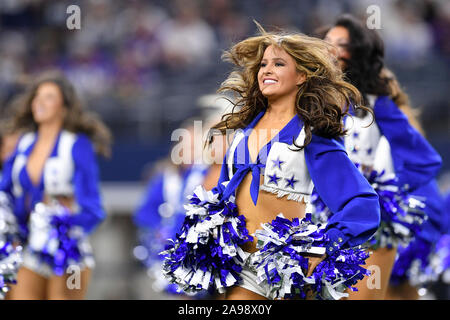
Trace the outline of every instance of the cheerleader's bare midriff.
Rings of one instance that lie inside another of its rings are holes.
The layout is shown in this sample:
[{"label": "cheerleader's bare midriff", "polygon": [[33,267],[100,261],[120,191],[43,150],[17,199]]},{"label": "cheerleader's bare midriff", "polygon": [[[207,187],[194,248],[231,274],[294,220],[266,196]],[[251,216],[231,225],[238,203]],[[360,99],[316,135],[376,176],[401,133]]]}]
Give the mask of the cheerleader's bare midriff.
[{"label": "cheerleader's bare midriff", "polygon": [[[267,223],[272,221],[279,213],[283,213],[284,217],[291,220],[296,217],[302,219],[305,215],[305,210],[306,206],[305,202],[299,202],[285,199],[286,197],[279,198],[274,194],[261,190],[259,192],[257,204],[255,207],[250,195],[250,186],[252,179],[251,171],[242,181],[236,191],[236,203],[239,213],[246,218],[246,226],[250,234],[253,234],[257,229],[261,229],[261,223]],[[252,253],[256,251],[256,239],[253,240],[255,241],[246,243],[242,246],[242,250]],[[262,175],[260,183],[264,182]]]}]

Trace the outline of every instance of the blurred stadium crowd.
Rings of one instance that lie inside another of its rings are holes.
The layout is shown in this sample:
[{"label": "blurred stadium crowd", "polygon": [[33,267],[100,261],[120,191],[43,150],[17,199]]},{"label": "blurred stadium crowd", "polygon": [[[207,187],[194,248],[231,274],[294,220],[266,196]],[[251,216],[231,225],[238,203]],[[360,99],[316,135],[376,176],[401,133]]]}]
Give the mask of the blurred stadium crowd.
[{"label": "blurred stadium crowd", "polygon": [[[196,101],[199,96],[216,90],[230,66],[220,60],[221,52],[231,44],[255,32],[254,18],[267,28],[287,28],[310,34],[318,27],[330,23],[342,12],[351,12],[361,17],[367,17],[366,9],[370,5],[379,5],[381,12],[381,31],[386,47],[387,63],[396,73],[410,95],[414,106],[423,110],[422,121],[431,141],[439,151],[450,149],[442,137],[448,127],[450,109],[445,88],[449,88],[450,24],[450,2],[443,0],[365,0],[361,1],[233,0],[133,0],[129,1],[81,0],[46,1],[42,0],[1,0],[0,6],[0,105],[4,110],[10,100],[23,86],[31,75],[50,68],[60,68],[77,87],[84,101],[90,109],[97,111],[111,128],[116,140],[113,159],[102,165],[102,178],[111,181],[140,179],[140,170],[145,162],[155,160],[161,150],[168,151],[167,141],[171,132],[185,119],[196,114]],[[69,30],[66,26],[67,6],[77,4],[81,10],[81,30]],[[117,170],[125,153],[134,154],[135,165]],[[448,161],[443,167],[449,168]]]}]

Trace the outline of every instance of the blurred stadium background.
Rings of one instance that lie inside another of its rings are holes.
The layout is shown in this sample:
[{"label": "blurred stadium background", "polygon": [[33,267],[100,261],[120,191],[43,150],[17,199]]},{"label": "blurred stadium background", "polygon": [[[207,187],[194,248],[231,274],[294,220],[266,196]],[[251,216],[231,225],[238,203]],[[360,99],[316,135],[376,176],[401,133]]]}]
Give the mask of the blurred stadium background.
[{"label": "blurred stadium background", "polygon": [[[387,65],[393,70],[411,98],[413,106],[421,111],[421,120],[430,142],[440,152],[445,162],[439,179],[443,188],[450,188],[450,101],[448,97],[450,84],[450,2],[446,0],[364,0],[360,1],[286,0],[173,0],[130,0],[126,1],[98,0],[70,1],[20,0],[0,0],[0,105],[2,113],[31,76],[41,71],[57,68],[63,71],[76,86],[86,106],[100,114],[114,134],[113,157],[109,160],[100,160],[103,200],[109,216],[92,238],[97,264],[88,293],[88,299],[158,299],[169,298],[153,291],[150,280],[131,253],[136,241],[136,230],[131,221],[131,214],[141,200],[149,170],[154,162],[169,153],[171,132],[184,120],[199,113],[196,100],[202,95],[214,92],[230,70],[230,65],[220,61],[221,52],[233,43],[255,33],[254,18],[267,29],[286,28],[311,34],[315,28],[330,23],[341,13],[348,12],[364,18],[368,5],[377,4],[381,10],[381,34],[385,42]],[[67,7],[74,4],[81,8],[81,30],[70,30],[66,27]],[[449,288],[438,286],[433,293],[437,298],[449,298]]]}]

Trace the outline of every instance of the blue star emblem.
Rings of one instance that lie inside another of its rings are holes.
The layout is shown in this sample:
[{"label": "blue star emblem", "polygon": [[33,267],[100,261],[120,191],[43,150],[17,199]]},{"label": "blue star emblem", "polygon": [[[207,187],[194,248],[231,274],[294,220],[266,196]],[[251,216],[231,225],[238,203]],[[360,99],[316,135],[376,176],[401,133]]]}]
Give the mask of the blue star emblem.
[{"label": "blue star emblem", "polygon": [[354,132],[353,135],[354,138],[358,138],[359,136],[359,132]]},{"label": "blue star emblem", "polygon": [[283,162],[285,161],[281,161],[279,157],[275,160],[272,160],[273,164],[274,163],[273,167],[278,167],[281,171],[281,164],[285,163]]},{"label": "blue star emblem", "polygon": [[288,187],[288,186],[292,188],[293,189],[294,189],[294,185],[297,181],[298,183],[298,180],[296,180],[294,174],[291,179],[286,179],[285,177],[286,183],[287,181],[286,187]]},{"label": "blue star emblem", "polygon": [[278,187],[278,180],[281,178],[277,176],[276,173],[272,175],[269,175],[270,181],[267,183],[272,183],[277,185]]}]

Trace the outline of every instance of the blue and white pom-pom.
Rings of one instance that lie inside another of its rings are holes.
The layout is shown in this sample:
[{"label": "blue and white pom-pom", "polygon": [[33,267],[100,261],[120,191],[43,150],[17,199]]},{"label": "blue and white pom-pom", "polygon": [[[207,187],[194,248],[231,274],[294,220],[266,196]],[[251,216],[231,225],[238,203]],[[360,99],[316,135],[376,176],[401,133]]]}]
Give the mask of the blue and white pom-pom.
[{"label": "blue and white pom-pom", "polygon": [[163,272],[171,283],[175,283],[186,293],[204,290],[212,292],[215,288],[219,293],[224,293],[226,288],[235,285],[241,280],[240,274],[246,255],[239,246],[252,240],[245,225],[245,218],[239,215],[233,197],[222,201],[221,194],[205,190],[202,186],[198,186],[194,191],[193,195],[189,197],[189,204],[185,205],[186,216],[180,232],[172,243],[166,246],[166,250],[161,253],[165,257]]},{"label": "blue and white pom-pom", "polygon": [[[410,195],[404,190],[397,185],[397,180],[394,174],[387,174],[383,171],[379,173],[375,170],[368,171],[363,171],[363,174],[379,196],[381,217],[380,227],[370,241],[370,248],[375,249],[381,247],[391,248],[400,246],[407,247],[421,229],[421,225],[427,218],[424,210],[425,204],[418,199]],[[313,221],[317,223],[326,223],[332,213],[314,189],[311,198],[313,215]]]},{"label": "blue and white pom-pom", "polygon": [[8,196],[4,192],[0,192],[0,237],[3,236],[5,240],[13,242],[19,240],[18,234],[19,232],[19,227],[15,216],[12,210]]},{"label": "blue and white pom-pom", "polygon": [[161,272],[164,258],[159,253],[164,250],[165,242],[172,234],[172,228],[166,228],[158,226],[156,230],[144,228],[138,229],[138,238],[139,244],[133,249],[133,253],[136,259],[140,261],[146,269],[149,277],[153,280],[152,287],[155,292],[164,292],[177,295],[183,293],[176,284],[173,284],[168,281]]},{"label": "blue and white pom-pom", "polygon": [[398,256],[393,268],[391,275],[390,283],[395,286],[407,282],[412,286],[419,289],[428,287],[439,280],[442,275],[445,280],[446,274],[450,269],[450,235],[444,235],[437,243],[433,244],[425,240],[418,238],[405,248],[400,247],[398,250]]},{"label": "blue and white pom-pom", "polygon": [[435,272],[441,276],[444,283],[450,284],[450,234],[444,234],[436,244],[433,251],[432,255],[430,258],[430,266]]},{"label": "blue and white pom-pom", "polygon": [[326,251],[326,246],[329,240],[325,232],[325,226],[313,224],[311,220],[311,214],[307,214],[305,218],[301,220],[297,218],[291,220],[284,218],[281,213],[270,223],[261,224],[263,229],[255,231],[255,236],[258,240],[257,245],[258,251],[250,256],[251,266],[257,272],[258,284],[267,289],[270,299],[306,298],[310,290],[317,299],[329,299],[338,300],[349,295],[343,291],[354,285],[366,275],[369,275],[368,270],[362,267],[369,256],[361,247],[335,250],[332,254],[327,255],[323,261],[316,267],[311,276],[305,277],[308,269],[308,254],[323,255]]},{"label": "blue and white pom-pom", "polygon": [[412,286],[423,287],[427,284],[437,280],[438,275],[434,273],[434,270],[430,268],[430,258],[432,254],[433,246],[431,243],[420,238],[417,238],[406,247],[398,247],[397,258],[391,273],[390,284],[396,286],[406,282],[410,283]]},{"label": "blue and white pom-pom", "polygon": [[49,205],[42,203],[38,203],[30,215],[28,244],[25,250],[27,254],[31,254],[37,261],[37,268],[39,268],[42,264],[51,268],[54,274],[60,276],[64,274],[69,266],[76,265],[82,267],[93,267],[94,262],[92,254],[92,249],[82,228],[73,224],[71,217],[72,213],[65,207],[57,203]]},{"label": "blue and white pom-pom", "polygon": [[146,268],[150,268],[154,265],[162,261],[163,259],[159,253],[164,250],[165,245],[167,239],[173,236],[172,230],[167,229],[162,226],[158,226],[154,229],[146,228],[139,228],[137,234],[138,241],[138,245],[133,249],[133,253],[134,257],[142,263]]},{"label": "blue and white pom-pom", "polygon": [[22,258],[21,254],[22,248],[21,246],[15,246],[9,241],[7,241],[0,236],[0,299],[4,299],[5,295],[9,290],[11,284],[15,284],[17,283],[16,279],[18,270],[22,263]]},{"label": "blue and white pom-pom", "polygon": [[331,217],[332,213],[314,188],[310,198],[311,200],[311,204],[310,209],[312,212],[312,219],[313,223],[320,224],[327,224],[329,218]]},{"label": "blue and white pom-pom", "polygon": [[6,194],[0,191],[0,299],[3,299],[5,295],[9,290],[11,284],[15,284],[18,270],[22,262],[22,257],[21,255],[22,247],[16,244],[19,238],[18,235],[18,227],[15,216],[10,205],[9,199]]},{"label": "blue and white pom-pom", "polygon": [[364,173],[367,179],[379,196],[380,202],[381,222],[379,228],[371,242],[372,248],[383,247],[391,248],[400,246],[407,247],[419,232],[422,224],[427,218],[424,210],[425,206],[423,202],[409,194],[397,185],[397,180],[394,174],[387,174],[383,171],[379,173],[375,169],[367,173]]}]

